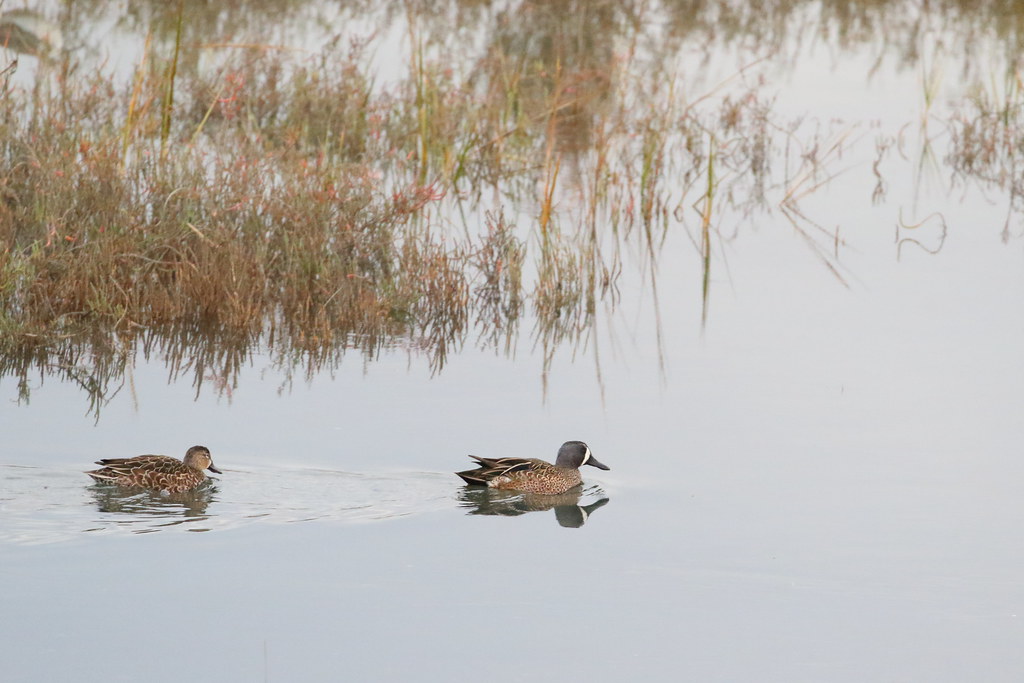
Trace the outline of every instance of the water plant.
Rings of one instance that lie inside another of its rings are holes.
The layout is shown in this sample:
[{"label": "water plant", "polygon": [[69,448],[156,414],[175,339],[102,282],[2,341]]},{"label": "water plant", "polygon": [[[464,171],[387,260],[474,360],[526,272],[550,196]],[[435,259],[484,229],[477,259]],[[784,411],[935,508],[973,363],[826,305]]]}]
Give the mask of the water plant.
[{"label": "water plant", "polygon": [[[559,347],[598,355],[597,327],[617,305],[622,273],[641,272],[658,318],[660,250],[674,231],[689,235],[699,258],[692,296],[707,324],[724,241],[759,212],[779,211],[837,280],[844,282],[842,234],[808,209],[811,200],[852,167],[843,160],[864,137],[855,124],[784,119],[762,71],[801,2],[776,6],[776,22],[760,22],[745,8],[728,4],[716,18],[701,7],[589,3],[569,13],[542,3],[507,8],[463,7],[457,14],[411,3],[383,5],[378,22],[403,21],[408,60],[387,80],[373,67],[374,37],[330,33],[312,50],[204,33],[238,7],[139,3],[122,19],[141,36],[135,67],[126,78],[68,54],[60,64],[41,62],[32,88],[4,86],[0,121],[0,374],[13,374],[26,398],[33,369],[83,383],[101,401],[115,391],[134,354],[166,354],[175,374],[191,372],[197,387],[210,380],[229,391],[234,374],[256,348],[304,374],[331,367],[352,350],[371,357],[385,346],[403,346],[440,370],[451,352],[469,344],[512,353],[523,320],[550,365]],[[951,163],[961,177],[1008,188],[1019,199],[1013,152],[1018,141],[1019,80],[1012,77],[999,107],[981,98],[951,124]],[[701,81],[701,65],[681,58],[680,46],[715,28],[727,43],[758,37],[767,51],[711,82]],[[880,162],[899,140],[875,136],[876,199],[885,195]],[[885,9],[875,8],[838,25],[854,28],[885,23]],[[457,55],[449,48],[452,30],[477,41]],[[922,80],[928,115],[936,103],[937,79]],[[265,18],[292,5],[269,2],[248,10]],[[103,9],[85,2],[74,9],[79,20]],[[840,42],[871,39],[859,30],[843,33]],[[842,8],[826,2],[822,11],[835,16]]]}]

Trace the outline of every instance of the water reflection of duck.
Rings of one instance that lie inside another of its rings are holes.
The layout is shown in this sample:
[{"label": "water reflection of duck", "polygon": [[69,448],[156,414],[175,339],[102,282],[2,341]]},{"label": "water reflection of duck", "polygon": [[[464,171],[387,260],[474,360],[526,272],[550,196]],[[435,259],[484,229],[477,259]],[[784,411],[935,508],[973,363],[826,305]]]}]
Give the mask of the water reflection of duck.
[{"label": "water reflection of duck", "polygon": [[[459,497],[460,506],[468,509],[468,514],[481,515],[516,516],[531,512],[545,511],[553,509],[559,525],[563,527],[576,528],[583,526],[593,511],[609,502],[607,495],[597,487],[584,491],[581,485],[567,492],[555,495],[520,492],[488,488],[466,488],[461,491]],[[588,496],[599,496],[595,502],[580,506],[580,501],[584,494]]]},{"label": "water reflection of duck", "polygon": [[520,491],[539,494],[560,494],[582,483],[579,467],[589,465],[605,470],[611,469],[595,459],[587,445],[581,441],[567,441],[560,447],[556,461],[553,465],[540,459],[511,458],[488,459],[470,455],[480,466],[475,469],[455,473],[468,484],[498,489]]},{"label": "water reflection of duck", "polygon": [[100,469],[85,472],[97,481],[107,482],[126,487],[138,487],[175,493],[193,489],[205,481],[206,477],[204,470],[208,469],[213,472],[221,475],[221,471],[214,466],[209,449],[198,445],[188,449],[183,461],[165,455],[144,455],[130,458],[102,459],[95,463],[104,466]]},{"label": "water reflection of duck", "polygon": [[181,521],[204,517],[207,508],[217,492],[217,488],[212,484],[177,493],[159,492],[147,489],[128,489],[107,483],[96,483],[90,489],[100,513],[124,513],[149,517],[182,517]]}]

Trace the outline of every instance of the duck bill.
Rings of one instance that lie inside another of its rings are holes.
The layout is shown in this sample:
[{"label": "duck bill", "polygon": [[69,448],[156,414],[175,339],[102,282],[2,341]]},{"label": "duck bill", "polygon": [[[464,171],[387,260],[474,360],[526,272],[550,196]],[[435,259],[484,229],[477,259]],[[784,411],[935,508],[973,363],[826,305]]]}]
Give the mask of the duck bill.
[{"label": "duck bill", "polygon": [[222,474],[222,471],[217,468],[211,463],[208,469],[210,471],[217,474]]},{"label": "duck bill", "polygon": [[610,470],[610,468],[597,460],[591,455],[587,460],[586,465],[590,465],[602,470]]}]

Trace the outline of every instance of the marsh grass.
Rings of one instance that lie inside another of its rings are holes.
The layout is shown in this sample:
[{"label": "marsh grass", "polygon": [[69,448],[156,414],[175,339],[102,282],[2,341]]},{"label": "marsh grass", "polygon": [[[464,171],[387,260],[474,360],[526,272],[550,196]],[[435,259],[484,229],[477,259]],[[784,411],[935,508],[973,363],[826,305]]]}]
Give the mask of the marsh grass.
[{"label": "marsh grass", "polygon": [[[1009,194],[1007,216],[1003,230],[1003,241],[1010,239],[1016,217],[1017,231],[1020,235],[1020,217],[1024,210],[1024,166],[1020,154],[1024,141],[1024,84],[1020,67],[1007,71],[1002,81],[994,79],[984,87],[979,87],[973,97],[966,101],[946,127],[951,140],[946,162],[953,170],[955,179],[965,185],[974,183],[986,190],[997,190]],[[943,240],[945,236],[945,225],[943,224]]]},{"label": "marsh grass", "polygon": [[[707,22],[739,38],[784,27],[750,21],[736,8],[713,21],[699,8],[663,7],[664,35],[644,35],[646,5],[631,14],[604,2],[575,5],[524,4],[492,18],[484,44],[471,56],[452,49],[448,16],[411,3],[389,6],[386,16],[404,15],[409,59],[395,82],[382,83],[371,69],[372,40],[332,38],[316,53],[245,41],[209,42],[198,34],[214,6],[139,4],[130,15],[146,36],[134,73],[123,81],[70,60],[41,67],[32,90],[11,90],[1,71],[0,155],[0,374],[14,374],[26,399],[33,369],[83,384],[98,404],[117,391],[135,355],[166,357],[172,377],[191,375],[197,388],[211,382],[227,393],[257,348],[303,376],[334,367],[349,350],[368,358],[395,345],[426,356],[435,371],[467,343],[512,354],[524,318],[532,323],[531,341],[543,350],[545,378],[559,347],[598,354],[596,327],[619,303],[619,278],[628,267],[643,274],[655,306],[655,332],[661,348],[658,278],[661,249],[674,230],[690,236],[696,254],[692,291],[678,294],[697,303],[707,324],[715,280],[727,272],[723,244],[756,214],[779,212],[839,281],[844,282],[841,231],[808,209],[807,202],[848,170],[843,156],[860,138],[855,125],[780,120],[755,58],[718,82],[702,83],[677,56],[678,41]],[[964,175],[1009,187],[1018,202],[1019,88],[1010,87],[1002,106],[980,101],[954,123],[952,164]],[[876,185],[885,189],[878,165],[889,145],[877,142]],[[458,21],[480,21],[483,10],[466,8]],[[923,82],[927,108],[936,101],[932,80]],[[870,12],[852,22],[876,25]]]},{"label": "marsh grass", "polygon": [[[371,354],[397,340],[427,355],[435,371],[471,337],[481,346],[512,350],[526,301],[535,322],[533,335],[548,364],[561,344],[597,346],[592,333],[603,306],[614,308],[624,249],[646,255],[654,288],[657,256],[670,224],[671,206],[682,205],[702,172],[712,179],[712,154],[694,141],[718,122],[676,100],[653,112],[631,110],[639,92],[616,92],[619,69],[630,68],[600,51],[572,70],[562,63],[566,50],[527,63],[508,54],[520,38],[505,32],[478,69],[464,81],[438,63],[414,31],[409,32],[414,54],[408,77],[384,89],[366,72],[365,43],[354,41],[302,58],[258,46],[228,52],[204,67],[181,47],[189,42],[178,21],[169,43],[148,36],[133,77],[121,85],[99,71],[83,75],[71,67],[48,75],[50,85],[6,96],[8,111],[0,120],[0,291],[5,351],[44,367],[45,348],[60,349],[89,334],[81,354],[120,353],[123,359],[134,339],[165,333],[174,375],[193,367],[197,386],[207,375],[231,378],[241,365],[225,357],[181,363],[188,339],[233,348],[271,344],[296,364],[329,365],[354,345]],[[768,164],[745,143],[748,121],[764,130],[764,119],[749,114],[760,100],[750,93],[728,109],[729,144],[713,160],[762,177]],[[701,224],[705,277],[710,268],[710,193],[720,185],[709,181]],[[537,211],[531,225],[506,220],[505,205],[519,212],[532,201]],[[23,378],[28,368],[21,361],[10,368]],[[461,216],[462,229],[452,229],[451,216]]]}]

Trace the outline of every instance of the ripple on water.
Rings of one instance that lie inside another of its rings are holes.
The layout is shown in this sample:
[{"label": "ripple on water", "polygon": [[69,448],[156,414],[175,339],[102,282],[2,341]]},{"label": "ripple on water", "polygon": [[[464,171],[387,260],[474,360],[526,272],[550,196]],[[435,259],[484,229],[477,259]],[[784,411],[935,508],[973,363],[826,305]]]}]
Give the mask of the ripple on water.
[{"label": "ripple on water", "polygon": [[78,470],[2,465],[0,469],[0,509],[5,523],[0,528],[0,543],[33,544],[67,541],[85,534],[151,533],[170,530],[200,532],[231,529],[255,523],[293,523],[324,520],[351,522],[391,519],[454,507],[453,497],[459,486],[448,473],[404,472],[365,474],[313,468],[252,468],[225,470],[223,475],[190,492],[171,494],[92,483]]}]

